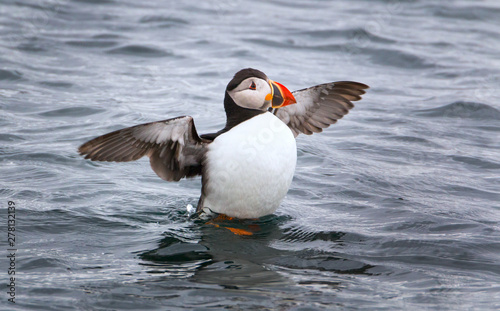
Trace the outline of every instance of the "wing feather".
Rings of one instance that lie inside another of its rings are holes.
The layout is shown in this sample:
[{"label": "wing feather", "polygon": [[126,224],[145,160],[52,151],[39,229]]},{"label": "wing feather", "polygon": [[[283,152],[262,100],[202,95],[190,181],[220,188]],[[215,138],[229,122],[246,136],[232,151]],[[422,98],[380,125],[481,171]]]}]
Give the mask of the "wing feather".
[{"label": "wing feather", "polygon": [[185,116],[176,118],[143,124],[115,131],[93,139],[85,143],[79,147],[80,154],[93,161],[107,161],[124,162],[137,160],[145,156],[149,156],[151,166],[158,176],[167,181],[177,181],[184,177],[189,177],[201,174],[201,163],[206,150],[207,141],[198,136],[192,117]]},{"label": "wing feather", "polygon": [[293,132],[295,137],[302,133],[308,135],[320,132],[324,129],[335,123],[345,115],[354,107],[352,101],[356,101],[361,99],[361,95],[365,94],[365,89],[370,88],[366,85],[361,83],[348,81],[340,81],[315,86],[293,92],[293,94],[297,102],[296,104],[277,109],[275,113]]}]

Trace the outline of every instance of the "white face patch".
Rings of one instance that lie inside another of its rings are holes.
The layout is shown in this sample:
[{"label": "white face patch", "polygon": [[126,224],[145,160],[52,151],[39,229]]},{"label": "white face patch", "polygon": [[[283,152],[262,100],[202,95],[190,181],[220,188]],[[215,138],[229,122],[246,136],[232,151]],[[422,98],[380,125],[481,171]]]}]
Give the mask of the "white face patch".
[{"label": "white face patch", "polygon": [[271,94],[271,88],[268,82],[262,79],[254,77],[252,77],[244,80],[234,89],[228,92],[231,97],[236,104],[241,107],[252,109],[261,110],[267,110],[271,105],[271,100],[265,100],[272,97],[267,94]]}]

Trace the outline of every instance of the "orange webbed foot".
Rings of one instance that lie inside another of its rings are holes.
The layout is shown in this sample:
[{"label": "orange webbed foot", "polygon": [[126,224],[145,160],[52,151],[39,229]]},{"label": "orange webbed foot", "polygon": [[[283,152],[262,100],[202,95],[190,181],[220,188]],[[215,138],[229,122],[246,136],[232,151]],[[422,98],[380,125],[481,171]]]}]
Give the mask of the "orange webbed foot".
[{"label": "orange webbed foot", "polygon": [[[214,226],[218,228],[224,228],[232,232],[233,234],[241,236],[250,236],[261,229],[259,226],[254,224],[247,225],[243,225],[250,230],[240,228],[236,228],[233,226],[236,222],[241,224],[242,221],[248,221],[247,219],[241,220],[234,217],[231,217],[224,214],[219,214],[213,219],[207,222],[206,224]],[[224,222],[233,222],[233,224],[224,224]],[[258,220],[256,219],[250,219],[253,220]]]}]

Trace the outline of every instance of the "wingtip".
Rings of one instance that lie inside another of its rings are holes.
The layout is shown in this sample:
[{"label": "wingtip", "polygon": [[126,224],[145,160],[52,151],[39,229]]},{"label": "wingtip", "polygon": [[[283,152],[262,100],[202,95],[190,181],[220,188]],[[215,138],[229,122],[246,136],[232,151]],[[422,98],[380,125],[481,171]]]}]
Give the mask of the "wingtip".
[{"label": "wingtip", "polygon": [[342,86],[349,86],[353,87],[354,86],[358,89],[367,89],[371,87],[369,85],[360,82],[352,81],[338,81],[333,83],[338,86],[344,85]]},{"label": "wingtip", "polygon": [[89,151],[88,145],[90,141],[87,141],[87,142],[79,146],[77,150],[80,156],[84,156],[86,160],[87,158],[88,160],[90,149]]},{"label": "wingtip", "polygon": [[83,149],[84,145],[82,145],[78,147],[77,151],[80,156],[85,156],[86,154],[86,153]]}]

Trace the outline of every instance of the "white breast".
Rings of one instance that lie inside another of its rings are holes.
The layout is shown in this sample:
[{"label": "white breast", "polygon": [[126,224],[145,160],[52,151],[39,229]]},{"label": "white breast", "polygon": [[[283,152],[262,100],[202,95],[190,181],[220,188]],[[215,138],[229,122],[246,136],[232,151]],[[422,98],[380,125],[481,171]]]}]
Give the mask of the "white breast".
[{"label": "white breast", "polygon": [[296,142],[291,130],[279,119],[271,113],[267,112],[241,123],[227,132],[219,136],[209,145],[209,149],[206,155],[205,197],[203,207],[209,207],[212,211],[239,218],[256,218],[273,213],[278,207],[287,192],[292,180],[296,163]]}]

